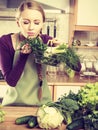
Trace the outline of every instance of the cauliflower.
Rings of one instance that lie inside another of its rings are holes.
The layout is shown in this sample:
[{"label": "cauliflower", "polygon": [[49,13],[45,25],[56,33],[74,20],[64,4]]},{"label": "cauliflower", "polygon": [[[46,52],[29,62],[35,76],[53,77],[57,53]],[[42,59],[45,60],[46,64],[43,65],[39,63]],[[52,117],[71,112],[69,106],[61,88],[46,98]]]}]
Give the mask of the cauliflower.
[{"label": "cauliflower", "polygon": [[64,119],[62,115],[57,108],[53,107],[49,107],[49,106],[44,105],[38,109],[37,114],[37,120],[40,128],[51,129],[53,129],[59,127],[62,123],[63,119]]}]

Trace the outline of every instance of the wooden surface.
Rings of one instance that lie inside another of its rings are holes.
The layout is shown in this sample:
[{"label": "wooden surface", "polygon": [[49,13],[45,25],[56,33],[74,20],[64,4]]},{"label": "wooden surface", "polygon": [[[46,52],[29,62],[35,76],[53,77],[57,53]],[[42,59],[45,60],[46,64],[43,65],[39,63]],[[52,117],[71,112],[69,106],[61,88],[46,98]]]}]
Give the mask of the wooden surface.
[{"label": "wooden surface", "polygon": [[[52,76],[47,74],[47,77],[48,85],[52,86],[53,85],[58,85],[67,86],[65,85],[70,86],[82,86],[89,82],[92,83],[96,82],[97,80],[98,82],[98,76],[93,77],[81,76],[78,74],[76,74],[74,78],[69,78],[66,74],[64,75],[60,74],[62,75],[58,74],[56,75],[52,75]],[[0,80],[0,85],[6,85],[6,82],[4,80]]]},{"label": "wooden surface", "polygon": [[6,113],[5,117],[5,121],[4,122],[0,124],[0,130],[27,130],[28,128],[27,129],[25,125],[16,125],[15,122],[16,118],[27,115],[35,115],[35,114],[37,110],[37,108],[35,107],[5,107],[3,108]]},{"label": "wooden surface", "polygon": [[87,83],[93,83],[97,81],[98,81],[98,76],[93,77],[89,76],[80,76],[80,74],[76,74],[74,78],[70,78],[65,74],[66,75],[62,75],[56,74],[58,75],[54,76],[47,75],[48,84],[51,85],[57,86],[55,85],[60,86],[58,85],[63,86],[83,86]]},{"label": "wooden surface", "polygon": [[[16,118],[27,115],[35,115],[38,108],[36,107],[12,107],[8,106],[10,107],[4,107],[3,109],[6,113],[5,117],[5,121],[2,123],[0,123],[0,130],[30,130],[30,129],[25,126],[27,125],[16,125],[15,122]],[[63,124],[62,127],[58,129],[54,129],[57,130],[65,130],[65,126]],[[40,128],[33,128],[32,130],[40,130]]]}]

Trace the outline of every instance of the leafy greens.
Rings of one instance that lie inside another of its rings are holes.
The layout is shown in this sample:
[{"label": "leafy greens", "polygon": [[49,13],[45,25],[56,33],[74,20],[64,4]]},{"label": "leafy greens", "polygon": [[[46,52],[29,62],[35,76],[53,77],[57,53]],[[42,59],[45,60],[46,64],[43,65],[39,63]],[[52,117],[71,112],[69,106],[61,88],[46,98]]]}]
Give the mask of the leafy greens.
[{"label": "leafy greens", "polygon": [[48,45],[43,43],[43,42],[40,37],[37,37],[32,39],[30,38],[29,38],[23,41],[21,45],[22,46],[27,43],[31,46],[32,52],[34,54],[36,61],[42,63],[42,64],[46,64],[54,66],[56,66],[61,63],[64,63],[65,64],[73,70],[74,70],[79,72],[81,68],[80,60],[78,55],[77,54],[74,48],[70,47],[69,47],[65,44],[64,43],[58,46],[53,53],[48,52]]}]

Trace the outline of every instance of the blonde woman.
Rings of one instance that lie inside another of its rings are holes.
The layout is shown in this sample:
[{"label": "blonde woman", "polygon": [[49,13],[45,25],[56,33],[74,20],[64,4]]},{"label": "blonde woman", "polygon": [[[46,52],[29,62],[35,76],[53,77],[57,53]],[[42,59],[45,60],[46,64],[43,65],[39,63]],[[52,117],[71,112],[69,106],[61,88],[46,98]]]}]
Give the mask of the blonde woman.
[{"label": "blonde woman", "polygon": [[[20,5],[17,11],[16,18],[17,24],[21,32],[17,33],[12,33],[5,35],[3,35],[0,39],[0,65],[4,78],[8,85],[9,86],[5,96],[4,97],[2,103],[2,105],[9,105],[36,106],[34,105],[39,106],[48,102],[52,100],[50,92],[47,84],[46,75],[46,65],[42,65],[41,68],[41,75],[43,82],[42,87],[42,89],[39,93],[39,73],[40,69],[38,69],[37,65],[34,60],[33,53],[29,45],[27,44],[24,45],[21,50],[19,49],[21,45],[21,42],[27,38],[27,37],[34,38],[40,35],[41,40],[42,38],[43,43],[46,43],[53,38],[51,36],[40,34],[42,28],[45,21],[45,14],[43,9],[37,2],[31,1],[25,1],[20,4]],[[55,43],[55,39],[53,39],[54,41]]]}]

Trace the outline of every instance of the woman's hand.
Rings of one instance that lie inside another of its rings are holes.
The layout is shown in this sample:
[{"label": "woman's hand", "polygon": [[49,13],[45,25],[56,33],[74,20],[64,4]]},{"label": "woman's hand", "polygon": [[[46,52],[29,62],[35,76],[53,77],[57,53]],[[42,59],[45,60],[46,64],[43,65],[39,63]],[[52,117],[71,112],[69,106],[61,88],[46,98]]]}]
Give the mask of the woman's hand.
[{"label": "woman's hand", "polygon": [[54,46],[57,46],[61,44],[63,42],[57,39],[58,38],[54,38],[52,39]]},{"label": "woman's hand", "polygon": [[61,44],[63,42],[59,40],[56,38],[51,39],[53,40],[48,40],[47,46],[48,45],[52,47],[55,47]]},{"label": "woman's hand", "polygon": [[28,43],[22,46],[20,51],[22,52],[20,53],[29,54],[33,51],[32,50],[31,47]]}]

